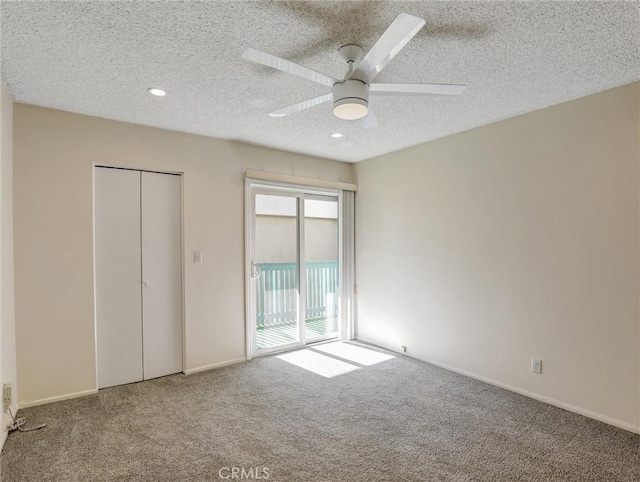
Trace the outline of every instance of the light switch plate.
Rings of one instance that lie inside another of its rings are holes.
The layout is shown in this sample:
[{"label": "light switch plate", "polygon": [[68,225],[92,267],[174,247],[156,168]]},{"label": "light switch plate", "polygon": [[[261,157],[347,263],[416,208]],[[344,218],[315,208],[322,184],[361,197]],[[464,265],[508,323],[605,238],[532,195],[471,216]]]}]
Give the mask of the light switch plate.
[{"label": "light switch plate", "polygon": [[202,251],[194,251],[194,255],[193,260],[194,258],[194,263],[198,264],[202,264],[203,260],[202,255]]}]

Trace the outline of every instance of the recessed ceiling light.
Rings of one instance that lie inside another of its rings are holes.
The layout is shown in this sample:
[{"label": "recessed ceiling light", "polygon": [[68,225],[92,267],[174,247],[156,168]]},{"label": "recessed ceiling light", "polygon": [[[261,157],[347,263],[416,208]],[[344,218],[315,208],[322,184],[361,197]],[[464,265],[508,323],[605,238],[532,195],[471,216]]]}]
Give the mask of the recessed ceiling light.
[{"label": "recessed ceiling light", "polygon": [[338,138],[343,137],[343,134],[339,133],[333,133],[331,136],[334,138]]},{"label": "recessed ceiling light", "polygon": [[148,93],[149,93],[152,95],[161,97],[166,95],[168,93],[164,90],[159,88],[153,87],[147,89]]}]

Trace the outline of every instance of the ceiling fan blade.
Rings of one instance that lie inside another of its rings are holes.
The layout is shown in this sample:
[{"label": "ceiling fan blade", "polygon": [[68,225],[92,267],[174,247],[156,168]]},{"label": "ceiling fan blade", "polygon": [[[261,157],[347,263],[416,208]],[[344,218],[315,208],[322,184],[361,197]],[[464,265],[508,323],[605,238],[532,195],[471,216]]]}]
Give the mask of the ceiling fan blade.
[{"label": "ceiling fan blade", "polygon": [[268,115],[272,117],[283,117],[296,112],[313,107],[322,103],[332,100],[332,94],[331,92],[306,100],[286,107],[270,113]]},{"label": "ceiling fan blade", "polygon": [[398,83],[372,83],[370,86],[370,95],[377,95],[401,96],[420,95],[439,95],[450,96],[461,95],[466,89],[466,85],[440,84],[422,84],[418,83],[414,84]]},{"label": "ceiling fan blade", "polygon": [[378,124],[376,119],[370,107],[367,114],[367,115],[360,120],[360,123],[361,127],[366,128],[374,128],[378,127]]},{"label": "ceiling fan blade", "polygon": [[388,63],[413,37],[425,24],[425,20],[405,13],[400,13],[365,56],[349,77],[349,79],[355,79],[364,81],[369,83]]},{"label": "ceiling fan blade", "polygon": [[242,57],[248,60],[270,67],[319,83],[323,85],[331,87],[337,80],[329,76],[290,61],[258,50],[253,48],[248,48],[243,52]]}]

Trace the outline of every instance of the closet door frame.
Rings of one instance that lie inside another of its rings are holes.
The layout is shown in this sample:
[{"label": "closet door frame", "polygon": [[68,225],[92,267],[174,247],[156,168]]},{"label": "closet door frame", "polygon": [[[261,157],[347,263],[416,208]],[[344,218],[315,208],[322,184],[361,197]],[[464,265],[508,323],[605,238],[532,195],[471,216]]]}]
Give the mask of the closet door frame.
[{"label": "closet door frame", "polygon": [[180,231],[181,253],[181,303],[182,307],[180,320],[182,340],[182,369],[181,373],[185,373],[186,367],[186,340],[185,317],[185,271],[186,261],[185,257],[184,226],[184,172],[180,171],[175,171],[152,169],[145,167],[139,167],[128,165],[121,165],[92,162],[92,227],[93,249],[93,278],[94,340],[95,380],[95,387],[98,391],[98,372],[99,368],[98,363],[98,337],[97,314],[96,256],[95,219],[95,195],[96,191],[95,186],[96,168],[104,168],[128,170],[128,171],[149,172],[161,174],[175,175],[180,177]]}]

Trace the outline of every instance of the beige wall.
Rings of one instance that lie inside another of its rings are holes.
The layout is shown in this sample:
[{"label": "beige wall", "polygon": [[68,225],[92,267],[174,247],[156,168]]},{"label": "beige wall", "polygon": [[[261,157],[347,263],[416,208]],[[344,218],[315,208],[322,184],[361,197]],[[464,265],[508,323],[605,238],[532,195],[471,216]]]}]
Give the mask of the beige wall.
[{"label": "beige wall", "polygon": [[[332,180],[351,182],[353,167],[349,164],[307,157],[238,143],[150,128],[24,105],[16,104],[14,120],[15,136],[15,274],[18,372],[20,381],[20,401],[38,400],[95,389],[96,381],[93,288],[93,237],[92,183],[93,163],[184,173],[184,210],[186,369],[191,370],[245,357],[244,309],[244,169],[251,168]],[[194,264],[191,257],[194,250],[202,250],[204,264]]]},{"label": "beige wall", "polygon": [[[406,344],[409,354],[468,373],[637,431],[640,425],[639,228],[639,84],[632,84],[356,164],[357,231],[358,337],[397,350]],[[543,375],[530,373],[530,357],[543,358]]]},{"label": "beige wall", "polygon": [[[4,84],[0,82],[0,184],[1,188],[0,203],[0,317],[0,387],[4,384],[12,385],[12,408],[14,415],[17,411],[17,385],[15,337],[13,262],[13,171],[13,154],[12,150],[13,140],[13,102]],[[3,445],[7,435],[6,427],[10,420],[9,415],[3,414],[0,417],[0,450]]]}]

